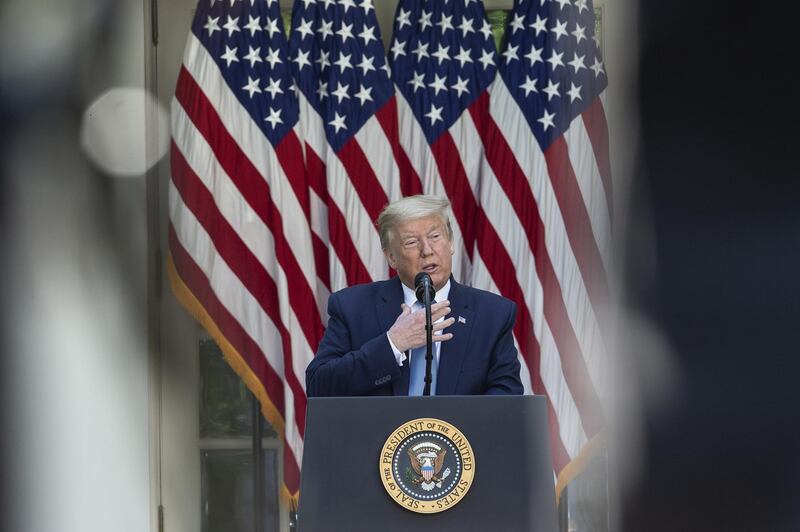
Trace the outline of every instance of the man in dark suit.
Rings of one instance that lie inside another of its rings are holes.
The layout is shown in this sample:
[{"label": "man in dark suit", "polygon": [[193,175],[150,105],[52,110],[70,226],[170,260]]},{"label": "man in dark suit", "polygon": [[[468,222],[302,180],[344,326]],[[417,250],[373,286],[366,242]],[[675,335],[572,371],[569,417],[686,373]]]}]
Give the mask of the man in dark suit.
[{"label": "man in dark suit", "polygon": [[330,295],[328,305],[329,323],[316,355],[306,370],[307,396],[398,395],[421,395],[423,388],[425,345],[425,314],[414,295],[414,278],[418,272],[427,272],[431,277],[436,293],[432,311],[434,350],[431,395],[522,394],[520,367],[512,336],[517,307],[509,300],[491,293],[458,284],[451,276],[453,248],[449,201],[433,196],[412,196],[396,201],[385,208],[378,219],[382,247],[389,265],[397,271],[397,276],[389,280],[350,287]]}]

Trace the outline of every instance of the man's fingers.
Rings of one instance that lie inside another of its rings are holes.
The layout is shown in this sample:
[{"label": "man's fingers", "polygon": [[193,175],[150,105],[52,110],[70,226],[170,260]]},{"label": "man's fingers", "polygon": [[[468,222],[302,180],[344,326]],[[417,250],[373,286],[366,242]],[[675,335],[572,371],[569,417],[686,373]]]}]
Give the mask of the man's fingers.
[{"label": "man's fingers", "polygon": [[431,309],[433,313],[434,312],[442,308],[449,307],[449,300],[445,300],[431,305]]},{"label": "man's fingers", "polygon": [[450,326],[455,322],[455,318],[451,317],[441,322],[433,324],[433,331],[438,331]]},{"label": "man's fingers", "polygon": [[409,314],[410,312],[410,308],[404,303],[402,303],[401,306],[402,314]]},{"label": "man's fingers", "polygon": [[448,307],[443,307],[434,312],[433,311],[431,315],[432,317],[432,321],[436,322],[435,321],[444,316],[445,316],[451,312],[451,309]]}]

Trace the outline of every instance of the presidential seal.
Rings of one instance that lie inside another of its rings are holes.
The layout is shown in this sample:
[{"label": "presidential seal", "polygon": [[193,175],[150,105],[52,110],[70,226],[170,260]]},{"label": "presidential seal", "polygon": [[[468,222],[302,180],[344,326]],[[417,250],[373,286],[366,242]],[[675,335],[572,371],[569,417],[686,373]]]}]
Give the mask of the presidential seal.
[{"label": "presidential seal", "polygon": [[403,424],[390,434],[382,449],[379,464],[381,480],[389,496],[398,504],[409,510],[420,513],[437,513],[451,508],[461,500],[471,487],[475,472],[475,459],[470,445],[465,435],[454,426],[442,420],[430,418],[419,418]]}]

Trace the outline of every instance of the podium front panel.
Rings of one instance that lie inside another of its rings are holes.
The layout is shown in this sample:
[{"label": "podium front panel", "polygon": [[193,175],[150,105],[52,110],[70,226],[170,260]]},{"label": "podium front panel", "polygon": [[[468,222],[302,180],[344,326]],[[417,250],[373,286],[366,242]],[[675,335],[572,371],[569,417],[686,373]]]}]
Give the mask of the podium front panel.
[{"label": "podium front panel", "polygon": [[[548,434],[546,398],[537,396],[445,396],[441,397],[399,397],[311,398],[308,403],[298,522],[299,532],[340,531],[495,531],[558,532],[554,482]],[[400,425],[417,418],[438,418],[457,427],[469,439],[474,455],[475,473],[472,485],[459,503],[441,513],[421,514],[407,510],[393,500],[384,488],[379,473],[380,454],[386,440]]]}]

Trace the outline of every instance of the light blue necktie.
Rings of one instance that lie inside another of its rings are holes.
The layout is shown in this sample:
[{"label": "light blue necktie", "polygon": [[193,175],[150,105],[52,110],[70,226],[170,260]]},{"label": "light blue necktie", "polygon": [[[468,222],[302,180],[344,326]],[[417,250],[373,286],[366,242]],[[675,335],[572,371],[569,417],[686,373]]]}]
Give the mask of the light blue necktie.
[{"label": "light blue necktie", "polygon": [[[424,389],[425,365],[426,345],[411,350],[409,385],[409,396],[422,396]],[[430,391],[431,396],[436,395],[436,386],[438,369],[438,365],[436,357],[436,345],[434,342],[432,352],[433,356],[431,368],[431,373],[432,379]],[[415,303],[420,313],[425,311],[421,304]]]}]

